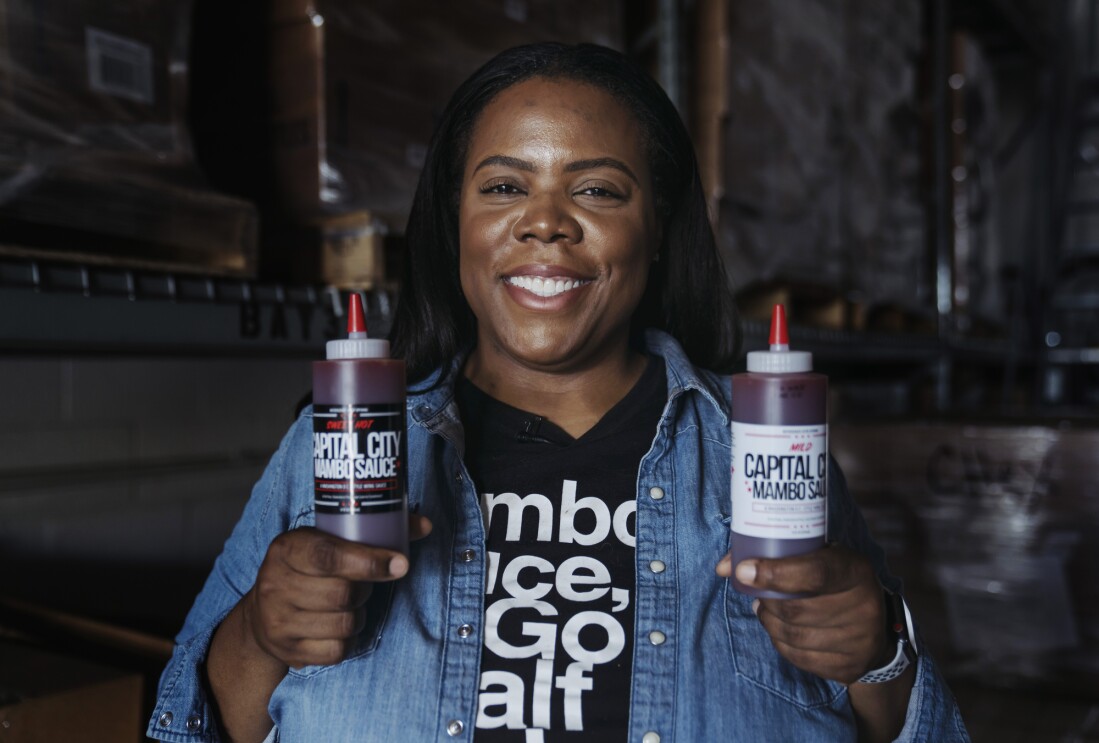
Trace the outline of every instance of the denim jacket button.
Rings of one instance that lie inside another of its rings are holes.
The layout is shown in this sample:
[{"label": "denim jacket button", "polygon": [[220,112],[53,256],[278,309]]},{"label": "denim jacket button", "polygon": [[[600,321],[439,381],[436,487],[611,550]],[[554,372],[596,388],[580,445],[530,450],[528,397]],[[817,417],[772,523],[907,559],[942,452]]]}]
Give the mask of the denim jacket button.
[{"label": "denim jacket button", "polygon": [[455,737],[461,734],[464,729],[464,725],[461,720],[453,719],[448,722],[446,730],[451,737]]},{"label": "denim jacket button", "polygon": [[658,574],[664,572],[666,568],[665,563],[659,560],[652,560],[649,565],[651,572]]},{"label": "denim jacket button", "polygon": [[186,722],[186,727],[189,732],[196,732],[202,727],[202,718],[196,714],[188,718]]},{"label": "denim jacket button", "polygon": [[649,632],[649,639],[651,643],[656,646],[663,644],[666,640],[666,636],[663,632],[656,630]]},{"label": "denim jacket button", "polygon": [[652,487],[649,491],[650,497],[654,500],[660,500],[664,498],[665,494],[663,489],[659,487]]},{"label": "denim jacket button", "polygon": [[460,557],[463,562],[472,562],[476,557],[476,551],[472,549],[466,549],[461,553]]},{"label": "denim jacket button", "polygon": [[173,714],[169,711],[170,712],[165,712],[159,717],[158,722],[159,726],[167,728],[172,724],[173,720]]},{"label": "denim jacket button", "polygon": [[457,634],[462,638],[466,638],[470,636],[473,632],[473,627],[469,624],[463,624],[458,627]]},{"label": "denim jacket button", "polygon": [[645,733],[642,739],[642,743],[660,743],[660,736],[656,732],[650,731]]}]

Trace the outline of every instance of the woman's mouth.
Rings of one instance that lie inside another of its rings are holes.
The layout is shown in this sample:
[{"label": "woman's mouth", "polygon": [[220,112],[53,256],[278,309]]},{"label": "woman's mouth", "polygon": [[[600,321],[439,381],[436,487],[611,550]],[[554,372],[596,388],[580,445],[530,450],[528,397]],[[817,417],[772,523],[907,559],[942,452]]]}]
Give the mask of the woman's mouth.
[{"label": "woman's mouth", "polygon": [[557,296],[578,288],[591,282],[591,280],[562,277],[516,276],[510,276],[505,279],[508,284],[524,289],[540,297],[549,298]]}]

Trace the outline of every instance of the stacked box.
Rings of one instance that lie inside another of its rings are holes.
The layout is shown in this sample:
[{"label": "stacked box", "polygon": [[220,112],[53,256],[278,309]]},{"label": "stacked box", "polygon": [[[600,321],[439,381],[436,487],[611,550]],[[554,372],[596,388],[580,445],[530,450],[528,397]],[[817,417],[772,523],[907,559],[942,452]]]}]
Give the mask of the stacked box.
[{"label": "stacked box", "polygon": [[1099,690],[1099,475],[1094,469],[1094,452],[1099,450],[1099,429],[1041,422],[1025,425],[993,424],[909,423],[833,426],[829,447],[846,472],[851,489],[887,553],[891,567],[902,576],[927,642],[953,675],[971,677],[977,683],[1015,685],[1076,693]]},{"label": "stacked box", "polygon": [[922,300],[919,287],[927,281],[925,208],[920,198],[920,119],[917,112],[916,59],[920,50],[921,4],[918,0],[884,3],[862,0],[839,4],[822,0],[792,3],[770,0],[766,2],[701,3],[704,13],[698,28],[701,49],[712,50],[695,63],[700,70],[721,69],[720,79],[698,91],[704,97],[693,125],[701,152],[717,159],[716,172],[708,183],[719,241],[737,290],[757,283],[782,282],[823,285],[836,291],[856,293],[865,304],[885,300],[917,307]]},{"label": "stacked box", "polygon": [[6,253],[208,273],[250,275],[254,269],[257,213],[250,203],[209,190],[194,164],[186,122],[191,0],[130,0],[113,3],[80,2],[43,4],[29,0],[0,0],[0,225],[0,239]]},{"label": "stacked box", "polygon": [[143,729],[143,679],[140,674],[127,672],[53,651],[36,643],[0,638],[0,656],[5,659],[0,665],[0,729],[3,739],[28,743],[45,743],[62,740],[80,740],[89,743],[115,743],[139,740]]}]

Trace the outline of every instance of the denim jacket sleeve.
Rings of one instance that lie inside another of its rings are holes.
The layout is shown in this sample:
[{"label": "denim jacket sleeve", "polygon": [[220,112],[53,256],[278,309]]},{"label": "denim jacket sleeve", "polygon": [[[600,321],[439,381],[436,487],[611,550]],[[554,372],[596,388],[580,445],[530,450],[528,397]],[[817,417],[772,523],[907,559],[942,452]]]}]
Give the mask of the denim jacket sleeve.
[{"label": "denim jacket sleeve", "polygon": [[252,585],[270,542],[280,533],[305,523],[311,518],[309,493],[294,481],[302,470],[291,452],[309,452],[300,439],[310,435],[308,415],[302,415],[291,428],[254,488],[242,514],[176,638],[175,650],[160,679],[156,704],[146,733],[150,738],[175,743],[210,743],[222,740],[205,680],[204,666],[214,630]]}]

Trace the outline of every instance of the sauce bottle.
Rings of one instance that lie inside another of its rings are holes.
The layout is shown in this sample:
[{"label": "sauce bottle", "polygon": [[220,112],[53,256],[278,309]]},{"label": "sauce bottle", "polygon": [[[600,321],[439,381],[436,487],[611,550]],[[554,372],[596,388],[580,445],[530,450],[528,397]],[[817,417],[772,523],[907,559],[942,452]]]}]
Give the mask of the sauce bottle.
[{"label": "sauce bottle", "polygon": [[[781,558],[808,553],[825,545],[827,510],[826,489],[828,468],[827,377],[812,371],[812,356],[809,352],[790,351],[783,305],[774,305],[768,350],[747,353],[747,372],[732,377],[732,558],[734,567],[746,558]],[[764,598],[789,598],[795,595],[745,586],[733,577],[734,585],[741,592]]]},{"label": "sauce bottle", "polygon": [[329,341],[326,345],[327,360],[313,362],[314,482],[316,526],[325,531],[356,542],[392,549],[408,555],[408,534],[406,458],[406,378],[404,361],[389,358],[389,343],[386,339],[368,338],[360,296],[352,292],[349,302],[347,338]]}]

